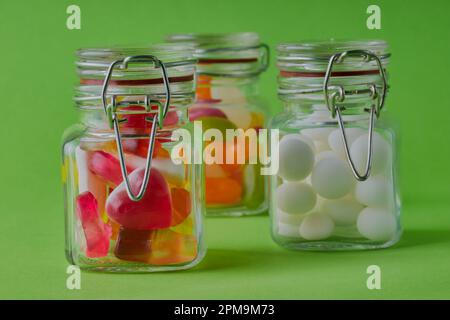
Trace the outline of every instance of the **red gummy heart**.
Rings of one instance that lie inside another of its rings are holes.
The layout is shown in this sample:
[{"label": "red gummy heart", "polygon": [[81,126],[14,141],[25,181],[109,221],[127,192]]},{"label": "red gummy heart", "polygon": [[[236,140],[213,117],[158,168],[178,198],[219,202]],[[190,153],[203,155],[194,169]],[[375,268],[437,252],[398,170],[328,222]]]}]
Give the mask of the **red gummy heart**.
[{"label": "red gummy heart", "polygon": [[224,112],[219,109],[214,108],[210,107],[191,107],[189,111],[189,121],[193,121],[202,117],[215,117],[224,118],[226,119],[227,117]]},{"label": "red gummy heart", "polygon": [[[112,183],[113,187],[121,183],[123,179],[120,167],[120,162],[116,157],[109,153],[102,151],[95,151],[88,154],[88,167],[90,171],[97,175],[101,177],[108,182]],[[134,168],[127,165],[127,172],[131,172]]]},{"label": "red gummy heart", "polygon": [[[172,215],[172,208],[170,191],[167,183],[161,173],[152,167],[146,191],[142,199],[138,201],[132,201],[128,196],[124,181],[109,195],[106,204],[106,210],[109,217],[113,220],[121,225],[125,228],[139,230],[150,230],[167,228],[171,225]],[[134,194],[138,193],[144,178],[144,174],[145,168],[138,168],[129,175],[129,179],[132,190]]]}]

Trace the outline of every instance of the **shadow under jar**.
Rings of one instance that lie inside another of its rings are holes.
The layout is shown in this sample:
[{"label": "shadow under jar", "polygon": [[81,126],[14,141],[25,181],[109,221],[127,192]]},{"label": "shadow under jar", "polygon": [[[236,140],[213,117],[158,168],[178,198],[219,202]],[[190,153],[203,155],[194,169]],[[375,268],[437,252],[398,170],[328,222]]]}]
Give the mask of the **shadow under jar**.
[{"label": "shadow under jar", "polygon": [[[268,49],[266,45],[262,44],[257,33],[234,33],[230,34],[179,34],[167,36],[169,42],[188,43],[195,47],[195,55],[199,61],[197,67],[197,79],[196,102],[189,110],[189,117],[191,121],[201,121],[203,132],[209,129],[218,129],[222,135],[223,140],[214,140],[215,145],[222,150],[222,156],[217,157],[218,161],[213,160],[205,163],[205,179],[206,191],[205,198],[208,215],[229,216],[238,216],[259,214],[267,210],[267,187],[266,178],[260,174],[260,166],[259,159],[255,162],[250,161],[254,149],[248,148],[249,138],[230,140],[226,139],[226,130],[242,129],[250,134],[255,132],[254,140],[257,144],[258,130],[265,127],[265,120],[267,110],[259,94],[259,75],[266,70],[268,63]],[[211,160],[217,155],[210,149],[213,140],[205,142],[205,152],[212,155]],[[242,159],[239,154],[243,155]]]},{"label": "shadow under jar", "polygon": [[399,240],[401,233],[400,218],[400,203],[397,186],[396,163],[396,137],[386,112],[385,95],[388,89],[386,70],[390,55],[387,51],[387,44],[383,41],[327,41],[329,42],[287,43],[278,45],[277,65],[280,71],[278,79],[278,94],[284,105],[284,111],[272,119],[270,128],[280,130],[279,153],[279,174],[270,177],[271,221],[273,239],[283,247],[305,250],[351,250],[389,247]]},{"label": "shadow under jar", "polygon": [[66,255],[69,262],[82,268],[113,272],[148,272],[186,269],[194,266],[203,258],[205,251],[202,239],[202,213],[204,209],[202,191],[202,169],[200,165],[192,165],[185,162],[175,165],[170,154],[176,143],[171,141],[172,132],[179,128],[190,128],[186,109],[194,100],[194,73],[196,61],[190,48],[182,45],[161,44],[142,48],[106,48],[82,49],[77,51],[77,70],[80,80],[74,99],[80,113],[80,122],[66,130],[63,140],[63,166],[62,171],[65,195],[66,237]]}]

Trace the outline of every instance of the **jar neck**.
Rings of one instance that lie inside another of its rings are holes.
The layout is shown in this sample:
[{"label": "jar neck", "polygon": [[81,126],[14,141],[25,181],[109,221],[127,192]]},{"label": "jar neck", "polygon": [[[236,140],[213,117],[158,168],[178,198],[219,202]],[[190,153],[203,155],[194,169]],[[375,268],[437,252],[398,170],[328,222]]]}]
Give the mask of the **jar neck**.
[{"label": "jar neck", "polygon": [[222,103],[238,103],[242,101],[247,101],[259,95],[259,76],[245,77],[227,77],[211,76],[199,75],[197,80],[196,101],[212,100],[216,100]]}]

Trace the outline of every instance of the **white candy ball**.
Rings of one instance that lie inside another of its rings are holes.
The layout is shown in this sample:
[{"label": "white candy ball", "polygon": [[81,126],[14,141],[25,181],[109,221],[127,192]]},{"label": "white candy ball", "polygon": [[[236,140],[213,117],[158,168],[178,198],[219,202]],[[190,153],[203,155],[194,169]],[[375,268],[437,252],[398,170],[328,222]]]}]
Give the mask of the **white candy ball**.
[{"label": "white candy ball", "polygon": [[393,193],[392,186],[384,176],[380,175],[371,176],[365,181],[357,182],[355,190],[355,197],[357,201],[365,205],[375,207],[385,207],[389,205],[389,196]]},{"label": "white candy ball", "polygon": [[305,183],[289,182],[285,182],[277,188],[277,201],[279,209],[280,209],[286,213],[292,214],[296,214],[305,213],[313,209],[316,203],[316,195],[312,189],[309,185]]},{"label": "white candy ball", "polygon": [[331,200],[326,200],[322,203],[320,211],[325,214],[329,215],[333,220],[337,226],[346,226],[353,225],[356,223],[359,213],[363,210],[364,206],[360,204],[351,198],[341,198],[343,199]]},{"label": "white candy ball", "polygon": [[[344,145],[342,138],[342,133],[340,129],[335,129],[337,130],[332,131],[328,137],[328,143],[331,149],[339,155],[340,157],[345,158],[346,156]],[[363,135],[365,131],[359,128],[347,128],[345,130],[349,151],[352,144],[359,136]]]},{"label": "white candy ball", "polygon": [[305,214],[289,214],[279,209],[277,209],[276,213],[276,217],[275,217],[277,222],[280,223],[296,226],[300,226],[300,225],[303,220],[305,216]]},{"label": "white candy ball", "polygon": [[358,218],[357,223],[357,228],[361,235],[371,240],[376,241],[386,241],[392,238],[395,234],[397,227],[397,223],[396,219],[393,214],[385,210],[376,208],[372,208],[368,207],[368,208],[363,209]]},{"label": "white candy ball", "polygon": [[317,162],[312,172],[311,178],[312,186],[317,193],[324,198],[333,199],[341,198],[350,192],[354,185],[355,180],[347,164],[342,160],[336,156],[326,156]]},{"label": "white candy ball", "polygon": [[324,127],[320,128],[310,128],[301,130],[301,134],[307,135],[309,137],[315,141],[313,142],[322,142],[328,144],[328,137],[331,132],[336,129],[329,127]]},{"label": "white candy ball", "polygon": [[278,235],[286,237],[296,238],[300,238],[301,237],[299,231],[299,226],[292,225],[279,222],[278,225]]},{"label": "white candy ball", "polygon": [[319,240],[328,238],[333,233],[334,227],[334,223],[332,219],[328,216],[324,214],[320,213],[313,213],[306,216],[300,227],[300,234],[304,239],[311,240]]},{"label": "white candy ball", "polygon": [[312,147],[303,139],[299,139],[300,135],[294,134],[289,134],[282,138],[279,144],[279,166],[278,175],[282,177],[284,180],[293,181],[303,180],[305,178],[309,175],[314,165],[314,152]]},{"label": "white candy ball", "polygon": [[315,146],[316,153],[317,152],[331,151],[330,147],[329,147],[328,143],[321,141],[316,141],[318,142],[314,142]]},{"label": "white candy ball", "polygon": [[330,157],[336,157],[336,154],[332,151],[324,151],[319,153],[318,153],[315,158],[317,162],[325,158]]},{"label": "white candy ball", "polygon": [[[391,162],[391,146],[378,132],[373,132],[372,161],[371,173],[374,174],[382,173],[385,169]],[[360,136],[355,140],[351,146],[350,150],[350,154],[355,164],[355,166],[360,174],[363,174],[366,167],[367,157],[368,139],[368,135],[367,133]]]}]

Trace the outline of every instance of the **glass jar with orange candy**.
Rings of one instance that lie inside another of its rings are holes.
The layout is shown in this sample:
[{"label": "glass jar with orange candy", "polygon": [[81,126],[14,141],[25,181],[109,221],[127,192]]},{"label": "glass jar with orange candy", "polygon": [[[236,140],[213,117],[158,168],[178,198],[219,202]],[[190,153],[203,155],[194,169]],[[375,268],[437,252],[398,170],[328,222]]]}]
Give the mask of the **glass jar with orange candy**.
[{"label": "glass jar with orange candy", "polygon": [[170,156],[175,143],[171,138],[172,132],[179,128],[190,128],[187,109],[194,99],[194,73],[196,61],[191,48],[183,45],[164,44],[138,48],[105,48],[83,49],[77,51],[77,69],[80,80],[74,99],[81,115],[80,123],[66,130],[63,141],[63,165],[62,172],[65,194],[66,228],[66,255],[69,262],[82,268],[113,272],[147,272],[185,269],[195,266],[206,253],[202,238],[203,189],[202,166],[186,163],[176,164]]},{"label": "glass jar with orange candy", "polygon": [[[267,69],[268,61],[268,47],[261,43],[258,33],[234,33],[232,34],[178,34],[167,36],[168,41],[178,43],[188,43],[195,48],[196,56],[199,60],[197,67],[197,79],[196,102],[189,110],[189,117],[191,121],[202,121],[203,131],[213,128],[220,130],[224,136],[227,129],[242,129],[246,132],[250,129],[255,131],[257,136],[258,130],[265,127],[266,108],[259,94],[259,75]],[[245,142],[223,140],[223,161],[219,163],[205,164],[206,198],[207,215],[216,215],[237,216],[258,214],[263,212],[267,209],[266,196],[266,184],[264,176],[260,174],[260,162],[250,162],[249,148],[245,145],[250,141],[246,138]],[[245,155],[244,161],[238,161],[238,150],[242,150]],[[224,161],[227,157],[236,161]],[[205,140],[205,149],[209,143]]]}]

